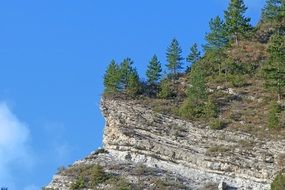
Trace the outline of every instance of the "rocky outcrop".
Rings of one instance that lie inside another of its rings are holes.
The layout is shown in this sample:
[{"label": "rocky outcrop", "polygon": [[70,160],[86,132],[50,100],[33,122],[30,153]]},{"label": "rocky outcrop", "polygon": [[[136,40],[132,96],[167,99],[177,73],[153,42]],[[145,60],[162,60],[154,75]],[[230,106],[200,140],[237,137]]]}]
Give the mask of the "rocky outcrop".
[{"label": "rocky outcrop", "polygon": [[[273,179],[280,169],[285,160],[285,141],[274,141],[257,138],[245,133],[231,131],[226,129],[220,131],[212,130],[207,127],[197,124],[178,119],[174,117],[157,113],[137,101],[129,100],[119,100],[103,99],[101,105],[102,111],[106,121],[103,140],[104,148],[107,152],[92,154],[82,161],[78,161],[73,165],[99,164],[105,167],[108,172],[121,175],[133,183],[144,182],[144,188],[151,189],[153,180],[149,179],[162,179],[177,185],[175,189],[205,189],[210,184],[215,184],[217,189],[238,189],[245,189],[268,190]],[[67,189],[74,179],[59,173],[47,187],[57,189]],[[134,171],[142,165],[152,171],[147,176],[144,172],[139,175],[134,175]]]}]

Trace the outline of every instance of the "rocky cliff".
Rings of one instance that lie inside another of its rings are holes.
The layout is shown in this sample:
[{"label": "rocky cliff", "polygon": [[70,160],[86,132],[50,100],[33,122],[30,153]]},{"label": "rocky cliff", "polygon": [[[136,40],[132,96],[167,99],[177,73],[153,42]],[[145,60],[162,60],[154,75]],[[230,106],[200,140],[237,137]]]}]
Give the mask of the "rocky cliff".
[{"label": "rocky cliff", "polygon": [[[71,174],[67,172],[73,168],[92,165],[101,165],[106,173],[117,176],[123,177],[128,183],[132,184],[131,189],[218,189],[227,189],[245,189],[266,190],[270,189],[270,184],[275,176],[285,164],[285,140],[281,140],[276,141],[265,139],[260,139],[251,135],[244,133],[226,129],[222,130],[212,130],[206,126],[201,125],[178,119],[174,117],[158,113],[143,105],[139,101],[129,100],[102,99],[101,108],[105,118],[106,122],[103,139],[104,149],[93,153],[86,158],[82,160],[75,162],[71,167],[60,172],[54,176],[52,182],[45,188],[63,190],[71,188],[78,176],[74,172]],[[97,189],[116,189],[116,186],[102,183],[96,186]],[[87,186],[83,188],[88,189]]]}]

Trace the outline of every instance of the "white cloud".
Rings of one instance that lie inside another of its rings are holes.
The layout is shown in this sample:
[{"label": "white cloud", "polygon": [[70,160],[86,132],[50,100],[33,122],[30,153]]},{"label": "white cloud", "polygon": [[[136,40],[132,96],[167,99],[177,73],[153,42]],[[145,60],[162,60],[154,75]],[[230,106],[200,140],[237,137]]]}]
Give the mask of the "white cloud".
[{"label": "white cloud", "polygon": [[30,134],[28,126],[19,120],[11,111],[5,102],[0,102],[0,186],[7,186],[11,190],[15,189],[15,181],[14,181],[12,168],[23,169],[28,169],[32,165],[33,161],[31,152],[28,145],[28,141],[30,137]]}]

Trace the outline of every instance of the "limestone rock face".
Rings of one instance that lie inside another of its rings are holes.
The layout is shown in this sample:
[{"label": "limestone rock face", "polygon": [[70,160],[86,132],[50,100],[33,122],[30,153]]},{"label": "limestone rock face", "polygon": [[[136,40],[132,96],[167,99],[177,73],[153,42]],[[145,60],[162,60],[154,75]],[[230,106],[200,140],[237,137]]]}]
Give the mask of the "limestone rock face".
[{"label": "limestone rock face", "polygon": [[[259,190],[266,190],[270,189],[270,184],[275,176],[281,168],[280,164],[284,163],[285,141],[272,141],[264,139],[259,139],[245,133],[231,131],[226,129],[218,131],[210,129],[197,124],[185,121],[169,116],[157,113],[137,101],[129,100],[120,100],[102,99],[101,106],[106,122],[103,139],[104,149],[106,152],[98,154],[94,153],[81,161],[77,161],[74,165],[101,164],[109,173],[115,173],[124,177],[133,183],[143,182],[143,189],[155,189],[152,184],[151,179],[162,179],[178,185],[169,189],[217,189],[220,183],[220,189],[237,189],[246,190],[250,189]],[[68,189],[74,179],[60,173],[55,175],[52,181],[47,187],[61,190]],[[139,175],[133,173],[142,165],[152,171],[147,174],[143,172]],[[100,189],[108,189],[106,186]]]}]

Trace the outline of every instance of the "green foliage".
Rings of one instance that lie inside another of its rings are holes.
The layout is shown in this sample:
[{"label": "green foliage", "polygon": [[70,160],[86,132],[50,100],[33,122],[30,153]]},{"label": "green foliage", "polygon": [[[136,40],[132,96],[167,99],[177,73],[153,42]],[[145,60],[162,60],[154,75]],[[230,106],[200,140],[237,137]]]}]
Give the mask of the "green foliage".
[{"label": "green foliage", "polygon": [[269,128],[274,129],[279,128],[279,120],[278,113],[280,112],[278,103],[275,101],[273,101],[270,106],[269,114],[268,125]]},{"label": "green foliage", "polygon": [[111,93],[122,92],[132,96],[132,95],[136,95],[139,92],[140,88],[139,76],[136,70],[133,66],[133,61],[129,58],[127,58],[123,60],[123,61],[120,65],[116,64],[117,63],[113,60],[108,67],[106,72],[104,78],[105,93],[107,94]]},{"label": "green foliage", "polygon": [[195,106],[189,99],[186,99],[182,104],[179,109],[179,111],[178,111],[180,116],[185,119],[193,119],[194,117],[198,117],[198,115],[202,115],[203,111],[203,108]]},{"label": "green foliage", "polygon": [[99,165],[95,165],[91,170],[90,181],[91,179],[91,185],[92,187],[96,187],[99,184],[104,182],[109,179],[109,176],[104,172],[103,167]]},{"label": "green foliage", "polygon": [[71,184],[71,190],[80,190],[84,188],[85,188],[85,182],[83,177],[82,176],[78,178],[75,182]]},{"label": "green foliage", "polygon": [[280,174],[277,175],[271,185],[271,190],[284,190],[285,188],[285,175],[284,175],[280,173]]},{"label": "green foliage", "polygon": [[137,95],[140,90],[140,86],[139,77],[136,70],[134,70],[129,76],[127,83],[126,93],[131,96]]},{"label": "green foliage", "polygon": [[211,98],[208,98],[208,102],[205,104],[204,109],[205,116],[208,118],[216,118],[218,114],[218,109],[217,107]]},{"label": "green foliage", "polygon": [[202,64],[205,69],[206,67],[205,71],[207,76],[211,76],[219,74],[219,75],[222,74],[222,64],[224,61],[226,57],[226,56],[223,50],[217,50],[208,49],[204,57],[200,62],[200,64]]},{"label": "green foliage", "polygon": [[209,51],[210,50],[215,51],[219,51],[223,48],[228,44],[228,39],[226,38],[225,25],[222,19],[218,16],[213,19],[211,19],[209,24],[210,30],[210,32],[206,34],[206,36],[205,38],[207,42],[208,43],[204,46],[205,50]]},{"label": "green foliage", "polygon": [[243,87],[247,85],[246,79],[244,75],[238,74],[228,74],[226,77],[231,86],[236,87]]},{"label": "green foliage", "polygon": [[182,50],[180,46],[178,41],[175,39],[173,39],[170,45],[167,49],[166,57],[168,62],[167,66],[169,70],[172,75],[176,75],[179,70],[182,69],[182,62],[183,58],[181,54],[182,54]]},{"label": "green foliage", "polygon": [[207,92],[205,82],[205,76],[203,71],[200,65],[196,64],[194,65],[193,65],[190,73],[189,74],[189,86],[187,92],[187,98],[181,106],[179,110],[179,114],[184,118],[199,118],[205,115],[204,110],[205,101],[207,100]]},{"label": "green foliage", "polygon": [[266,4],[262,11],[262,20],[265,21],[271,21],[277,19],[278,19],[283,16],[284,16],[284,0],[267,0],[266,3]]},{"label": "green foliage", "polygon": [[143,89],[145,93],[152,97],[156,97],[157,95],[158,89],[158,85],[161,78],[161,74],[162,70],[161,65],[156,55],[154,55],[150,61],[148,66],[147,68],[146,75],[148,79],[147,80],[147,88],[145,89]]},{"label": "green foliage", "polygon": [[224,128],[225,126],[225,122],[222,120],[218,118],[214,118],[210,120],[209,124],[211,129],[216,130],[220,130]]},{"label": "green foliage", "polygon": [[280,35],[273,35],[270,42],[269,46],[268,51],[270,55],[269,60],[265,65],[263,68],[263,75],[265,79],[266,83],[265,86],[273,92],[277,94],[278,100],[281,100],[282,93],[285,86],[285,37]]},{"label": "green foliage", "polygon": [[120,77],[120,72],[118,64],[113,60],[112,60],[106,71],[106,72],[104,76],[104,80],[105,92],[108,93],[117,92],[119,87]]},{"label": "green foliage", "polygon": [[189,83],[190,81],[189,87],[187,91],[187,98],[196,105],[200,105],[204,103],[207,98],[207,93],[205,81],[205,74],[202,67],[200,65],[196,64],[194,66],[193,64],[191,71],[189,75]]},{"label": "green foliage", "polygon": [[148,78],[148,83],[150,84],[154,84],[158,83],[159,79],[160,81],[161,75],[162,70],[161,65],[156,55],[154,55],[149,63],[148,67],[147,68],[146,75]]},{"label": "green foliage", "polygon": [[122,179],[118,181],[116,185],[116,190],[131,190],[132,189],[130,184],[124,180],[122,180]]},{"label": "green foliage", "polygon": [[164,79],[163,81],[162,79],[160,86],[160,90],[158,94],[158,97],[161,98],[166,99],[171,97],[175,94],[173,94],[173,90],[171,88],[171,84],[169,80],[170,79]]},{"label": "green foliage", "polygon": [[186,57],[186,61],[190,63],[190,65],[187,69],[188,71],[190,67],[190,66],[196,63],[201,59],[201,53],[198,49],[198,46],[195,42],[194,45],[190,48],[190,52],[187,58]]},{"label": "green foliage", "polygon": [[246,18],[244,15],[247,9],[245,5],[243,0],[231,0],[227,10],[224,12],[225,22],[225,29],[227,36],[229,40],[234,40],[238,45],[240,38],[245,37],[248,32],[251,28],[250,22],[250,18]]}]

